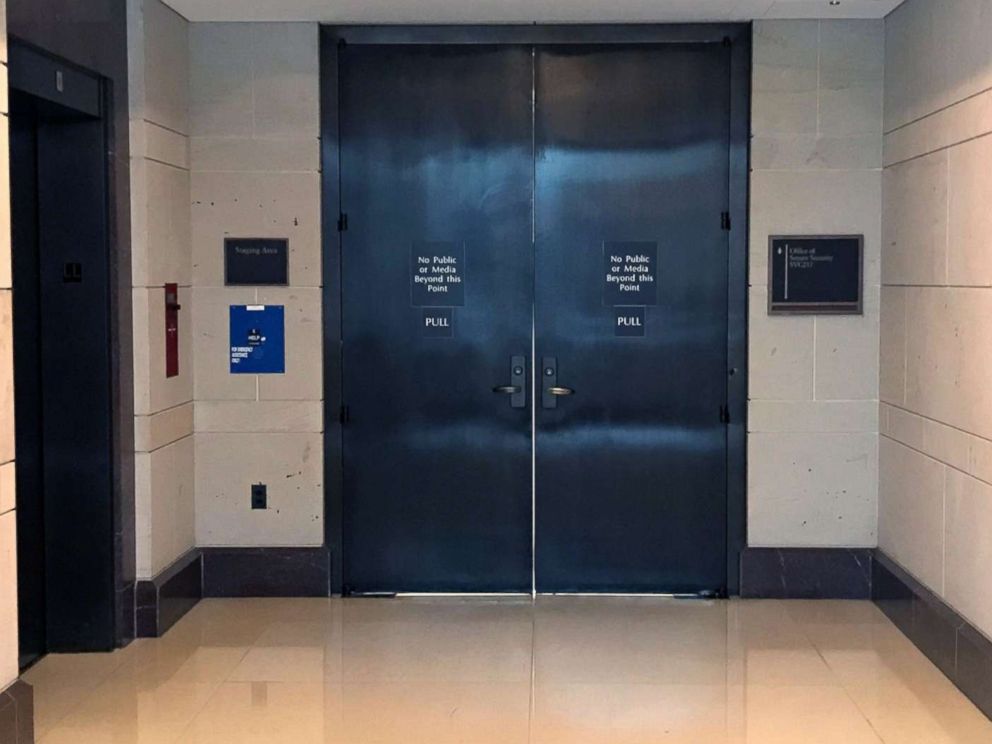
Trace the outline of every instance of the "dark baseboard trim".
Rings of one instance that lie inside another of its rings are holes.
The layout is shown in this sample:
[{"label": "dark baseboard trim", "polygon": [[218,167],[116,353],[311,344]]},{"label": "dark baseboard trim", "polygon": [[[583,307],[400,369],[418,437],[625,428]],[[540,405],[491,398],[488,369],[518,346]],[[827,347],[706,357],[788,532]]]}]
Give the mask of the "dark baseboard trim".
[{"label": "dark baseboard trim", "polygon": [[135,589],[135,631],[138,638],[160,637],[168,630],[203,597],[202,578],[202,559],[199,549],[192,549],[157,576],[150,580],[138,580]]},{"label": "dark baseboard trim", "polygon": [[19,679],[4,690],[0,691],[0,742],[7,744],[34,744],[34,717],[33,690],[31,685]]},{"label": "dark baseboard trim", "polygon": [[117,617],[115,625],[116,631],[116,643],[119,648],[125,647],[137,637],[136,633],[137,581],[130,581],[122,588],[117,589],[115,595],[115,610]]},{"label": "dark baseboard trim", "polygon": [[944,601],[880,551],[876,551],[873,567],[873,600],[898,628],[987,716],[992,718],[992,641],[955,611]]},{"label": "dark baseboard trim", "polygon": [[873,549],[821,548],[745,548],[741,555],[741,597],[753,599],[857,599],[866,600],[871,598]]},{"label": "dark baseboard trim", "polygon": [[202,548],[204,597],[325,597],[330,596],[331,563],[329,550],[325,547],[315,548]]}]

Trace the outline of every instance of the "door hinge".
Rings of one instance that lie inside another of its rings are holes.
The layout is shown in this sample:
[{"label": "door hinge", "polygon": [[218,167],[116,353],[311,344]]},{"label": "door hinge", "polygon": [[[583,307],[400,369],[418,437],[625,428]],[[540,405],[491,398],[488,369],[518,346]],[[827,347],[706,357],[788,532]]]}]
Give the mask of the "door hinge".
[{"label": "door hinge", "polygon": [[731,230],[731,217],[729,212],[721,212],[721,228],[726,231]]},{"label": "door hinge", "polygon": [[348,231],[348,215],[345,213],[340,213],[339,218],[337,225],[338,232]]},{"label": "door hinge", "polygon": [[341,424],[347,424],[350,420],[350,407],[346,405],[342,405],[340,408],[339,418]]},{"label": "door hinge", "polygon": [[730,424],[730,418],[729,407],[726,405],[721,405],[719,414],[720,422],[724,424]]}]

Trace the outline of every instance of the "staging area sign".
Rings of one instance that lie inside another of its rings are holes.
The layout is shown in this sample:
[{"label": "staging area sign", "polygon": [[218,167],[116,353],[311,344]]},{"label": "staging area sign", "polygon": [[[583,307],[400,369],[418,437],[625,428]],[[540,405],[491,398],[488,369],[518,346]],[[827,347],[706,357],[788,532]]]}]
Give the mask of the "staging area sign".
[{"label": "staging area sign", "polygon": [[225,238],[225,284],[229,286],[272,285],[288,285],[288,265],[289,243],[288,239],[255,238]]}]

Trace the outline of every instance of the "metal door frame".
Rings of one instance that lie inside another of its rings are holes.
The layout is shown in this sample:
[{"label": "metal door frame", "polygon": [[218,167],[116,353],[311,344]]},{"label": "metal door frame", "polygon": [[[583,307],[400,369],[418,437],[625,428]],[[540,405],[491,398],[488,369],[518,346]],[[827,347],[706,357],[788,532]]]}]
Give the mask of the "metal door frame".
[{"label": "metal door frame", "polygon": [[727,586],[729,595],[740,594],[740,555],[746,544],[746,476],[748,236],[751,69],[751,23],[734,24],[638,25],[526,25],[322,26],[320,43],[321,129],[322,300],[323,307],[325,543],[330,559],[331,592],[339,595],[343,588],[343,519],[345,495],[343,491],[342,388],[343,351],[341,255],[343,248],[340,159],[338,48],[346,44],[406,45],[503,44],[510,45],[720,43],[731,46],[729,181],[728,283],[727,394],[729,421],[727,428]]}]

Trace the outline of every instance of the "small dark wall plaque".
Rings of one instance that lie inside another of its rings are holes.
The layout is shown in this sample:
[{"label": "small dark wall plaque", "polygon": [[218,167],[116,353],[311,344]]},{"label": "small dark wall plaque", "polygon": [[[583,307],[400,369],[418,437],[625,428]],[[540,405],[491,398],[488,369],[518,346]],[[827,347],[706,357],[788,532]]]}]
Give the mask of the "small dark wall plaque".
[{"label": "small dark wall plaque", "polygon": [[657,304],[657,244],[653,242],[604,242],[604,306],[644,306]]},{"label": "small dark wall plaque", "polygon": [[411,252],[411,304],[416,307],[459,307],[465,305],[465,255],[464,244],[451,242],[420,242],[413,244]]},{"label": "small dark wall plaque", "polygon": [[453,337],[454,310],[451,308],[424,308],[422,312],[422,336],[429,338],[448,338]]},{"label": "small dark wall plaque", "polygon": [[863,236],[858,235],[842,236],[772,236],[769,240],[769,314],[863,314]]},{"label": "small dark wall plaque", "polygon": [[276,285],[283,286],[288,284],[288,239],[250,238],[226,238],[225,243],[225,284],[231,286],[256,285]]},{"label": "small dark wall plaque", "polygon": [[620,337],[641,337],[645,336],[645,307],[616,307],[614,315],[614,335]]}]

